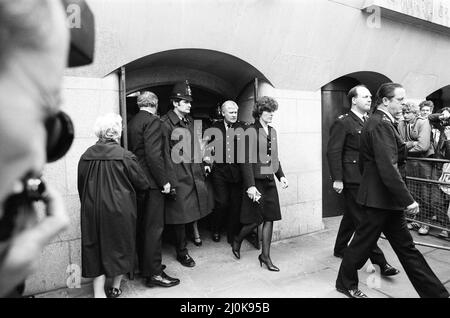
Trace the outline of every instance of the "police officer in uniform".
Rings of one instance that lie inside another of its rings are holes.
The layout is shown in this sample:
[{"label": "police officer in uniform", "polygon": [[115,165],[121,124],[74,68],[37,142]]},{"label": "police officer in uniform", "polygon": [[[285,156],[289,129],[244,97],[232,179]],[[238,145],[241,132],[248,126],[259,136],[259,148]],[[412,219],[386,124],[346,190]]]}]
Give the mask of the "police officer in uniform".
[{"label": "police officer in uniform", "polygon": [[229,100],[222,103],[221,110],[223,120],[216,121],[212,126],[212,132],[211,141],[207,148],[214,158],[212,172],[212,178],[213,182],[215,207],[212,215],[211,221],[212,239],[216,242],[220,242],[220,231],[224,221],[226,224],[227,236],[227,240],[231,245],[234,236],[238,234],[240,230],[240,210],[242,195],[242,179],[237,158],[237,150],[240,132],[239,128],[245,129],[245,125],[237,120],[238,116],[238,105],[233,101]]},{"label": "police officer in uniform", "polygon": [[193,99],[188,81],[175,84],[171,97],[173,108],[162,117],[163,137],[165,145],[166,157],[172,159],[167,161],[166,169],[169,174],[169,182],[174,185],[176,194],[173,198],[166,201],[165,212],[165,223],[172,225],[175,232],[177,260],[184,266],[189,267],[195,266],[195,260],[188,254],[186,235],[186,224],[192,223],[208,215],[212,210],[208,197],[208,191],[206,183],[206,167],[202,161],[200,142],[202,130],[196,131],[193,118],[189,115]]},{"label": "police officer in uniform", "polygon": [[[333,188],[338,194],[343,193],[346,207],[338,232],[334,249],[334,256],[342,258],[345,250],[354,233],[356,227],[364,216],[364,210],[356,201],[357,194],[361,178],[358,165],[359,159],[359,152],[361,131],[371,106],[371,94],[365,85],[358,85],[350,89],[348,94],[348,98],[351,105],[351,109],[349,113],[340,116],[335,122],[330,130],[330,136],[327,149],[327,154],[330,171],[333,182]],[[380,266],[381,275],[390,276],[400,273],[397,269],[388,264],[381,249],[375,244],[371,252],[370,258],[372,263]]]},{"label": "police officer in uniform", "polygon": [[419,206],[411,195],[404,182],[405,174],[406,150],[405,143],[394,125],[395,119],[401,114],[405,96],[405,90],[400,84],[388,83],[380,86],[377,95],[377,109],[362,129],[360,151],[360,169],[362,173],[361,184],[358,193],[357,202],[366,209],[366,213],[357,227],[354,237],[344,253],[344,257],[340,267],[336,283],[336,289],[349,297],[358,298],[367,298],[365,294],[358,289],[358,277],[357,270],[363,266],[382,232],[385,235],[405,270],[407,275],[420,297],[445,298],[449,297],[449,293],[433,272],[422,255],[415,247],[411,235],[406,226],[405,213],[414,214],[419,213]]}]

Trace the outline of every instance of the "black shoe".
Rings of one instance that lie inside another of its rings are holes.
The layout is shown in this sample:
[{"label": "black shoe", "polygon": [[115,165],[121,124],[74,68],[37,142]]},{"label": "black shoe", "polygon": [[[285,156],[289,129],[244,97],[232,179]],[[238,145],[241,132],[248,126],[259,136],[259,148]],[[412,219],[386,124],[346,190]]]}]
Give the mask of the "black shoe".
[{"label": "black shoe", "polygon": [[180,279],[171,277],[168,275],[163,271],[162,271],[161,275],[163,278],[173,282],[178,283],[176,284],[180,283]]},{"label": "black shoe", "polygon": [[109,298],[115,298],[119,297],[122,293],[122,290],[120,288],[116,288],[112,287],[110,289],[109,287],[106,293],[108,299]]},{"label": "black shoe", "polygon": [[189,267],[193,267],[197,264],[195,262],[189,254],[187,254],[183,256],[177,256],[177,260],[184,266]]},{"label": "black shoe", "polygon": [[336,289],[337,291],[342,293],[346,295],[347,297],[352,298],[368,298],[361,290],[357,289],[348,290],[346,289],[336,287]]},{"label": "black shoe", "polygon": [[234,256],[238,259],[240,259],[240,250],[242,241],[237,241],[235,238],[232,244],[232,252]]},{"label": "black shoe", "polygon": [[219,242],[220,240],[220,233],[215,232],[215,233],[212,234],[212,240],[215,242]]},{"label": "black shoe", "polygon": [[193,241],[194,245],[198,246],[199,248],[202,244],[202,241],[200,237],[196,238],[194,238]]},{"label": "black shoe", "polygon": [[146,286],[149,287],[161,286],[162,287],[171,287],[179,284],[181,280],[173,278],[172,278],[167,275],[163,272],[159,275],[154,275],[147,279],[146,282]]},{"label": "black shoe", "polygon": [[279,268],[275,266],[269,258],[266,260],[263,259],[262,255],[261,253],[258,257],[259,263],[260,261],[260,265],[262,268],[262,263],[264,263],[269,271],[274,271],[279,272],[280,270]]},{"label": "black shoe", "polygon": [[381,275],[386,276],[392,276],[396,275],[401,272],[397,269],[391,266],[390,264],[386,263],[383,267],[381,266],[380,265]]}]

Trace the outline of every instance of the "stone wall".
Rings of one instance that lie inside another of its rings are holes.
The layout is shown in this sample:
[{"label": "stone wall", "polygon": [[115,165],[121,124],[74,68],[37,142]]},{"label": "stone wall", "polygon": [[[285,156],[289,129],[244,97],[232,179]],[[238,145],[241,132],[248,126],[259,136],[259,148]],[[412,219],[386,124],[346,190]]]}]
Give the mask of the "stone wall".
[{"label": "stone wall", "polygon": [[76,286],[86,280],[81,280],[80,217],[80,203],[77,190],[77,168],[79,159],[86,149],[95,143],[97,139],[93,132],[93,125],[98,116],[110,112],[119,113],[119,94],[118,77],[115,73],[102,79],[74,77],[65,77],[63,87],[63,101],[62,110],[69,114],[75,125],[75,140],[68,154],[62,159],[46,166],[44,173],[45,180],[55,186],[59,192],[63,195],[70,218],[70,226],[68,230],[61,234],[45,248],[36,267],[36,272],[28,278],[26,286],[26,294],[33,294],[68,286]]}]

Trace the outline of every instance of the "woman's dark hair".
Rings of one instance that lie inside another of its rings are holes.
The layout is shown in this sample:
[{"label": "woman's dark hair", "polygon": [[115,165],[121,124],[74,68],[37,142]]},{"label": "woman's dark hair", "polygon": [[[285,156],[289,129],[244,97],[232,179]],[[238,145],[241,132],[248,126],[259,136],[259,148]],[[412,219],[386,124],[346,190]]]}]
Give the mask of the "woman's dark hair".
[{"label": "woman's dark hair", "polygon": [[403,88],[402,84],[396,83],[383,83],[379,88],[376,94],[376,104],[377,106],[381,104],[382,104],[383,100],[386,96],[390,101],[395,95],[395,89],[398,88]]},{"label": "woman's dark hair", "polygon": [[252,114],[255,120],[258,120],[263,112],[265,111],[272,112],[276,111],[278,108],[278,104],[276,100],[272,98],[267,96],[263,96],[256,101]]}]

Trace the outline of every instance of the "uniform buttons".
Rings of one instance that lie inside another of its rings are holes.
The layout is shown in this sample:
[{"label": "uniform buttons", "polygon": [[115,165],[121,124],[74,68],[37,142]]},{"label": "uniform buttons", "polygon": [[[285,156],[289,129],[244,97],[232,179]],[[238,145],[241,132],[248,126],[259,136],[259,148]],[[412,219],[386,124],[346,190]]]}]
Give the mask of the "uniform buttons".
[{"label": "uniform buttons", "polygon": [[357,163],[356,159],[355,161],[354,159],[353,163]]}]

